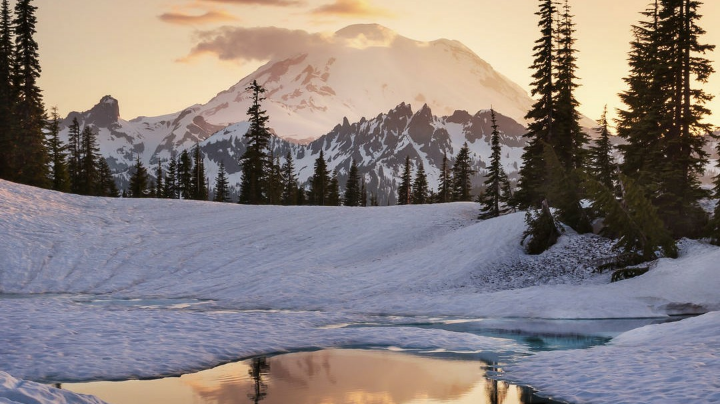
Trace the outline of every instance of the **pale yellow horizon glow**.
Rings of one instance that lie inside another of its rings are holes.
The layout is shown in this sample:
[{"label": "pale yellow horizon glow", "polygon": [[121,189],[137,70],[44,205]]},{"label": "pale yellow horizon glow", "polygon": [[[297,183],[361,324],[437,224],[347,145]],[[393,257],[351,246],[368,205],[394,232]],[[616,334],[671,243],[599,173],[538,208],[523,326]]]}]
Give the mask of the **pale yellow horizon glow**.
[{"label": "pale yellow horizon glow", "polygon": [[[89,109],[105,95],[112,95],[120,101],[121,114],[124,119],[173,113],[197,103],[204,103],[257,69],[265,61],[239,62],[222,62],[211,56],[196,58],[190,62],[181,62],[196,42],[198,32],[226,25],[249,27],[274,26],[311,32],[331,32],[355,23],[379,23],[409,38],[426,41],[445,38],[461,41],[498,71],[529,91],[531,79],[532,48],[539,35],[536,15],[538,0],[447,0],[342,1],[345,12],[348,4],[357,3],[365,12],[332,14],[316,12],[323,6],[333,4],[336,0],[309,0],[282,6],[244,4],[240,1],[178,0],[37,0],[33,3],[38,7],[38,40],[43,71],[40,81],[47,107],[57,106],[62,114]],[[581,104],[580,112],[593,119],[597,119],[606,103],[611,114],[621,105],[617,94],[626,88],[622,80],[628,73],[627,59],[632,25],[638,22],[650,0],[570,0],[577,30],[579,88],[576,94]],[[707,32],[701,42],[720,45],[720,2],[706,1],[700,10],[704,16],[700,24]],[[717,98],[707,106],[714,112],[707,122],[720,125],[720,73],[716,73],[702,88]],[[182,24],[173,24],[158,18],[167,13],[200,17],[195,24],[191,18],[183,17]],[[708,55],[716,69],[720,71],[720,49]],[[478,104],[477,110],[490,107]],[[213,21],[213,15],[224,17]]]}]

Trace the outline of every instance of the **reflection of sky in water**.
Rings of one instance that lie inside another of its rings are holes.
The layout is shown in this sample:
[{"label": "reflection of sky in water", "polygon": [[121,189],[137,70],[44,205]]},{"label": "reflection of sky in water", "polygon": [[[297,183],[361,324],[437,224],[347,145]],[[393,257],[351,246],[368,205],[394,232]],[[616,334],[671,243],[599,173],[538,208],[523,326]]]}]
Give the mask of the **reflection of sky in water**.
[{"label": "reflection of sky in water", "polygon": [[[514,386],[487,380],[481,363],[476,361],[446,360],[382,351],[340,350],[325,350],[313,352],[301,352],[268,358],[269,370],[263,369],[259,380],[268,387],[262,400],[263,404],[426,404],[435,403],[498,404],[531,403],[531,399],[526,392]],[[255,402],[256,380],[251,374],[252,361],[244,361],[181,377],[150,381],[102,382],[63,385],[63,387],[76,392],[93,394],[113,404],[172,403],[177,404],[234,404]]]}]

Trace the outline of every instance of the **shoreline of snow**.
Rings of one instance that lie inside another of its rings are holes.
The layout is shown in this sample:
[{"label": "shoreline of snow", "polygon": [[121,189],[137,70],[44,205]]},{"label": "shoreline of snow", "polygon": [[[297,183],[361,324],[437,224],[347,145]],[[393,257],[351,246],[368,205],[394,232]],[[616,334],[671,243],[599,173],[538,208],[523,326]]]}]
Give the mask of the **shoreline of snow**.
[{"label": "shoreline of snow", "polygon": [[608,345],[582,350],[556,351],[539,353],[504,369],[505,373],[499,375],[502,379],[531,386],[542,395],[574,403],[587,403],[608,404],[624,402],[643,403],[687,403],[694,402],[713,403],[720,402],[720,312],[715,311],[701,316],[672,323],[646,326],[622,334],[611,341]]}]

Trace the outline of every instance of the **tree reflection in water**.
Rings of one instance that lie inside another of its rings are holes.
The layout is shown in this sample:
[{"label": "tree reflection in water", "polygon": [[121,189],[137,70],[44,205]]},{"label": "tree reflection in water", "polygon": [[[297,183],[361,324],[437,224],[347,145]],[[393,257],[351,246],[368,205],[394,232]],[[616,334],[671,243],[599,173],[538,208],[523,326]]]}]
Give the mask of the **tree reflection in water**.
[{"label": "tree reflection in water", "polygon": [[248,398],[255,404],[256,404],[266,398],[267,394],[267,385],[262,378],[269,373],[270,367],[266,357],[260,357],[252,359],[248,373],[252,380],[254,385],[254,393],[248,394]]}]

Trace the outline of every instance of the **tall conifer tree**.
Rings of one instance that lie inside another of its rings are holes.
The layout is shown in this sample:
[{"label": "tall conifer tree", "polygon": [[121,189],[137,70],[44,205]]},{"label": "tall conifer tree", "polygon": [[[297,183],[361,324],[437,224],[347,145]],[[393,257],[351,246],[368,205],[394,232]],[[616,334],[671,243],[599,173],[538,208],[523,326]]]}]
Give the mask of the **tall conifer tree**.
[{"label": "tall conifer tree", "polygon": [[701,44],[700,37],[706,32],[698,26],[700,2],[692,0],[657,0],[643,14],[647,20],[634,27],[635,39],[631,44],[630,63],[630,75],[625,79],[629,89],[620,95],[627,108],[619,111],[618,134],[629,142],[621,148],[624,155],[623,172],[645,186],[645,191],[674,237],[696,236],[706,218],[697,201],[707,194],[700,188],[698,177],[703,171],[708,157],[703,148],[705,141],[703,136],[710,132],[710,126],[702,121],[709,112],[705,105],[712,97],[696,85],[706,82],[714,70],[704,55],[715,47]]},{"label": "tall conifer tree", "polygon": [[15,31],[14,68],[13,75],[15,98],[14,113],[16,124],[13,137],[15,146],[13,150],[14,160],[15,179],[19,182],[31,185],[45,187],[50,185],[47,176],[47,170],[49,158],[45,147],[43,129],[45,114],[41,91],[37,84],[41,71],[38,52],[38,45],[34,38],[37,19],[35,15],[37,8],[31,4],[33,0],[18,0],[15,6],[15,17],[13,24]]},{"label": "tall conifer tree", "polygon": [[81,161],[81,132],[80,125],[76,117],[75,117],[69,127],[68,138],[68,173],[70,181],[71,192],[78,194],[80,193],[80,187],[81,179],[80,181]]},{"label": "tall conifer tree", "polygon": [[556,49],[554,37],[557,11],[554,0],[540,0],[540,10],[536,13],[540,18],[539,25],[542,36],[535,42],[534,53],[534,61],[531,67],[534,71],[531,94],[538,99],[525,117],[529,121],[528,132],[524,135],[528,141],[523,154],[523,164],[520,171],[519,189],[516,193],[515,197],[521,207],[539,206],[545,197],[545,189],[547,178],[547,168],[543,157],[544,153],[544,143],[553,144],[555,135],[554,126],[557,110],[555,104],[555,84],[554,80]]},{"label": "tall conifer tree", "polygon": [[[487,178],[484,183],[485,187],[485,191],[480,199],[481,207],[480,219],[486,219],[496,217],[507,212],[507,203],[510,197],[506,188],[509,187],[509,181],[502,167],[500,137],[500,133],[495,114],[494,109],[491,108],[491,121],[492,125],[491,144],[491,151],[490,165],[488,169]],[[506,187],[504,183],[508,183]]]},{"label": "tall conifer tree", "polygon": [[340,193],[339,182],[337,172],[338,171],[334,170],[332,176],[330,180],[328,192],[327,203],[328,206],[340,206],[341,202]]},{"label": "tall conifer tree", "polygon": [[577,61],[574,36],[575,30],[568,0],[565,0],[558,21],[557,37],[558,41],[556,59],[557,64],[555,88],[557,93],[555,104],[556,111],[554,118],[554,136],[550,137],[548,143],[552,145],[562,165],[568,170],[582,168],[585,155],[584,147],[588,142],[588,137],[583,131],[579,123],[580,115],[577,109],[579,105],[574,93],[579,86],[576,81]]},{"label": "tall conifer tree", "polygon": [[142,163],[139,155],[137,155],[135,164],[133,168],[133,172],[130,179],[130,187],[129,191],[132,198],[143,198],[147,196],[147,192],[149,181],[149,176],[147,170]]},{"label": "tall conifer tree", "polygon": [[410,157],[406,155],[406,158],[404,166],[400,184],[398,188],[398,205],[406,205],[412,203],[412,182],[410,161]]},{"label": "tall conifer tree", "polygon": [[360,184],[359,185],[360,179],[358,173],[358,168],[356,163],[353,158],[351,165],[348,175],[348,178],[346,182],[344,198],[343,204],[346,206],[360,206],[360,199],[361,195]]},{"label": "tall conifer tree", "polygon": [[192,199],[192,161],[190,155],[187,150],[183,150],[178,159],[177,170],[177,178],[178,198],[185,199]]},{"label": "tall conifer tree", "polygon": [[445,153],[443,157],[440,174],[438,188],[438,202],[443,203],[452,202],[452,175],[448,161],[447,155]]},{"label": "tall conifer tree", "polygon": [[283,188],[281,202],[284,205],[298,205],[298,194],[303,191],[298,189],[298,181],[295,172],[294,161],[291,153],[289,150],[285,158],[285,162],[281,168],[282,174]]},{"label": "tall conifer tree", "polygon": [[616,171],[616,166],[612,154],[613,148],[610,139],[610,135],[608,127],[607,114],[607,106],[606,106],[600,119],[598,122],[599,126],[595,129],[598,133],[598,137],[588,151],[588,172],[598,181],[607,188],[611,190],[615,188],[615,183],[617,178]]},{"label": "tall conifer tree", "polygon": [[164,171],[160,159],[158,160],[155,172],[156,181],[155,184],[155,198],[164,198],[164,194],[165,186],[164,187],[165,178]]},{"label": "tall conifer tree", "polygon": [[59,137],[59,126],[60,118],[57,111],[57,108],[53,108],[51,114],[47,127],[47,141],[46,146],[50,154],[50,159],[51,163],[50,170],[50,179],[52,183],[51,188],[56,191],[69,192],[70,188],[67,166],[67,148],[62,142]]},{"label": "tall conifer tree", "polygon": [[96,134],[91,127],[87,126],[83,130],[81,134],[81,154],[78,192],[83,195],[97,195],[97,186],[99,179],[99,162],[100,157]]},{"label": "tall conifer tree", "polygon": [[423,164],[421,160],[418,164],[418,167],[415,178],[412,185],[412,204],[423,204],[428,203],[429,197],[429,192],[428,185],[427,176],[425,172]]},{"label": "tall conifer tree", "polygon": [[12,43],[12,37],[13,39],[9,0],[2,0],[2,8],[0,16],[0,178],[12,179],[16,170],[12,167],[15,145],[13,141],[14,129],[14,123],[13,109],[14,103],[13,90],[11,84],[11,79],[14,49]]},{"label": "tall conifer tree", "polygon": [[473,170],[469,147],[466,141],[461,148],[456,158],[452,169],[453,177],[453,201],[471,201],[472,197],[471,193],[472,189],[472,177],[476,172]]},{"label": "tall conifer tree", "polygon": [[118,197],[119,195],[118,189],[113,175],[109,166],[105,158],[101,157],[99,159],[99,180],[97,185],[98,187],[96,194],[100,196],[111,197]]},{"label": "tall conifer tree", "polygon": [[190,184],[191,188],[190,195],[190,199],[199,200],[208,200],[208,195],[204,164],[204,157],[197,142],[193,150],[193,163]]},{"label": "tall conifer tree", "polygon": [[316,159],[314,167],[314,173],[311,180],[311,188],[309,197],[310,201],[310,204],[322,206],[329,205],[328,197],[330,190],[330,183],[331,179],[324,156],[323,150],[321,150],[318,158]]},{"label": "tall conifer tree", "polygon": [[261,102],[266,99],[263,95],[266,90],[255,81],[245,89],[252,92],[252,103],[247,112],[250,119],[250,128],[244,136],[247,141],[247,148],[241,159],[242,177],[239,202],[246,204],[262,204],[267,202],[267,187],[269,171],[273,162],[269,158],[267,150],[270,138],[270,134],[266,126],[268,119],[266,111],[262,109]]},{"label": "tall conifer tree", "polygon": [[179,199],[178,187],[177,162],[174,156],[171,156],[168,165],[168,172],[165,180],[164,193],[164,197],[170,199]]},{"label": "tall conifer tree", "polygon": [[228,180],[223,162],[221,162],[219,166],[219,170],[216,179],[215,184],[216,182],[215,190],[214,201],[219,202],[230,202],[229,189]]}]

